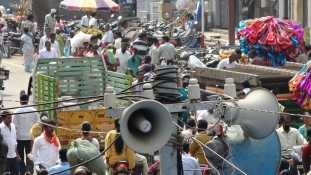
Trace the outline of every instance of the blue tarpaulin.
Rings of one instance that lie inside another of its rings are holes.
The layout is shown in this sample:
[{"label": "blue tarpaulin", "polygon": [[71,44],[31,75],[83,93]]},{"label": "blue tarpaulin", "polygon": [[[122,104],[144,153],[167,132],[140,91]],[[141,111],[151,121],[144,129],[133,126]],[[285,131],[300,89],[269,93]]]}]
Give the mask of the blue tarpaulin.
[{"label": "blue tarpaulin", "polygon": [[197,13],[196,17],[196,21],[200,22],[199,21],[201,17],[201,15],[202,11],[201,13],[202,9],[202,3],[200,2]]}]

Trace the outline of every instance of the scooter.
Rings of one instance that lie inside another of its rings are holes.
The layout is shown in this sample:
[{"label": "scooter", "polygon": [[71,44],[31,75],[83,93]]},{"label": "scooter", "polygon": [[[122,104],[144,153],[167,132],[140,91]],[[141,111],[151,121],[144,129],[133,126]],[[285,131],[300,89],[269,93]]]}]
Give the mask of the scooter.
[{"label": "scooter", "polygon": [[299,145],[301,146],[294,146],[293,149],[283,150],[282,149],[282,153],[286,152],[289,153],[289,157],[286,157],[282,156],[282,158],[288,160],[289,164],[289,170],[291,171],[292,175],[302,175],[304,174],[302,162],[302,149],[303,145]]},{"label": "scooter", "polygon": [[117,161],[115,164],[115,165],[109,173],[112,175],[117,175],[116,172],[116,170],[120,167],[124,168],[130,173],[128,174],[135,175],[141,175],[142,173],[143,166],[141,162],[136,162],[135,168],[133,170],[129,169],[128,170],[129,165],[128,162],[123,160],[124,161]]},{"label": "scooter", "polygon": [[5,88],[4,84],[4,80],[8,80],[9,78],[9,73],[10,71],[3,66],[1,67],[0,68],[0,98],[1,102],[0,106],[3,106],[3,92]]}]

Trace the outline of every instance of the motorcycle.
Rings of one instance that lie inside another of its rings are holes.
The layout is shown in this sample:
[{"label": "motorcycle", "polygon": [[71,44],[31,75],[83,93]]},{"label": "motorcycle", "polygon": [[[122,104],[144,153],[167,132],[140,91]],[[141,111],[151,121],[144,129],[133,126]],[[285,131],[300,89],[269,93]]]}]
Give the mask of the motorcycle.
[{"label": "motorcycle", "polygon": [[9,35],[8,39],[10,42],[10,55],[13,55],[17,53],[18,52],[20,52],[21,40],[21,38],[22,34],[20,33],[16,33],[10,32]]},{"label": "motorcycle", "polygon": [[289,162],[289,170],[291,171],[292,175],[300,175],[304,174],[302,162],[302,149],[303,145],[299,145],[301,146],[294,146],[293,149],[283,150],[282,149],[282,153],[288,152],[289,156],[283,156],[283,153],[281,157]]},{"label": "motorcycle", "polygon": [[43,35],[43,27],[41,24],[35,32],[34,37],[35,48],[37,48],[38,50],[39,46],[41,37],[43,37],[44,33]]},{"label": "motorcycle", "polygon": [[129,166],[127,161],[117,161],[115,164],[115,165],[110,172],[113,175],[117,175],[116,172],[117,174],[116,170],[120,167],[124,168],[130,173],[128,174],[135,175],[141,175],[142,173],[143,166],[141,162],[136,162],[135,168],[132,170],[128,169]]},{"label": "motorcycle", "polygon": [[80,30],[80,26],[79,28],[78,25],[80,22],[81,21],[74,21],[70,20],[67,25],[67,26],[70,30],[70,31],[75,33]]},{"label": "motorcycle", "polygon": [[9,79],[9,75],[10,71],[7,69],[5,69],[7,68],[3,66],[1,67],[0,68],[0,95],[1,105],[3,105],[3,92],[5,88],[4,84],[4,80],[8,80]]}]

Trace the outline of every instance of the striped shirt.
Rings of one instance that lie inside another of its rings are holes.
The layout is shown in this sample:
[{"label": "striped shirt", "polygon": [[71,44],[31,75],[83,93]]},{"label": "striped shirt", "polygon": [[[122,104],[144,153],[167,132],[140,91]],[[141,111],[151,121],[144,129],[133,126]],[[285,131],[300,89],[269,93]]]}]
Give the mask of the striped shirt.
[{"label": "striped shirt", "polygon": [[[51,30],[51,33],[55,33],[54,32],[56,21],[55,17],[50,14],[47,14],[45,17],[45,25],[46,23]],[[45,26],[44,29],[45,31]]]},{"label": "striped shirt", "polygon": [[131,46],[131,50],[132,48],[136,48],[138,51],[137,56],[141,57],[143,60],[144,58],[147,54],[147,43],[144,41],[138,38],[137,40],[136,38],[136,40],[132,42]]},{"label": "striped shirt", "polygon": [[32,21],[28,20],[24,21],[23,21],[21,25],[21,32],[24,33],[24,29],[26,26],[29,30],[29,32],[34,34],[35,33],[34,28],[34,23]]}]

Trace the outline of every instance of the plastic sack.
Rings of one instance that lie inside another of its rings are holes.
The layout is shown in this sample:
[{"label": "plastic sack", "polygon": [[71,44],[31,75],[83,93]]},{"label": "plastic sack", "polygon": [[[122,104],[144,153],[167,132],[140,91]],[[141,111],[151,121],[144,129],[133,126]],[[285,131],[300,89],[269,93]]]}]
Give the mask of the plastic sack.
[{"label": "plastic sack", "polygon": [[71,47],[73,47],[77,48],[82,47],[84,42],[90,42],[90,39],[92,35],[86,34],[81,31],[79,31],[71,40]]},{"label": "plastic sack", "polygon": [[178,10],[182,10],[186,9],[189,3],[189,0],[177,0],[176,5],[176,9]]},{"label": "plastic sack", "polygon": [[[99,155],[100,153],[98,149],[90,142],[87,140],[74,140],[71,144],[71,146],[67,153],[67,158],[71,168],[73,166],[79,164],[78,161],[79,158],[83,160],[84,162],[93,158]],[[105,175],[106,168],[105,165],[104,161],[103,156],[100,156],[100,157],[88,163],[84,164],[90,171],[99,175]],[[70,174],[74,174],[75,169],[71,169],[71,170]]]},{"label": "plastic sack", "polygon": [[304,36],[303,36],[305,43],[310,43],[310,31],[309,33],[310,29],[308,28],[304,28]]},{"label": "plastic sack", "polygon": [[107,52],[109,60],[109,61],[111,64],[115,64],[116,62],[116,60],[114,54],[113,49],[108,49]]}]

